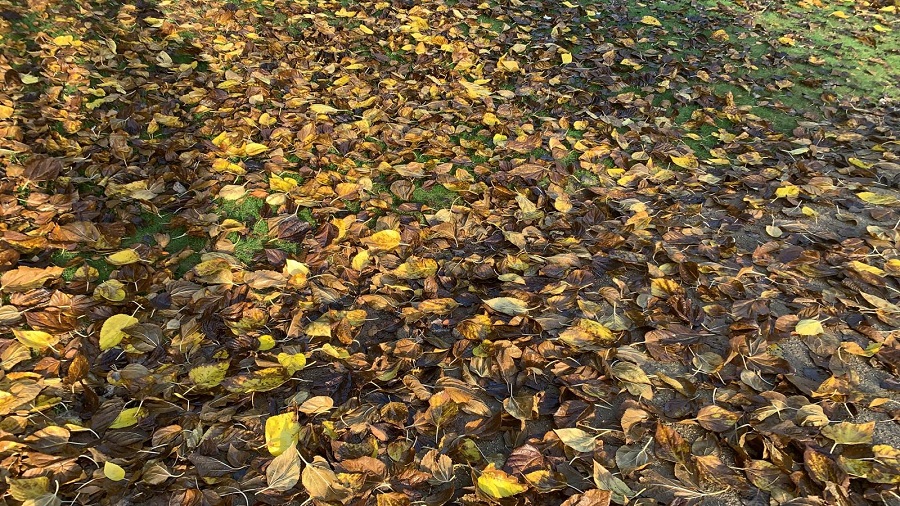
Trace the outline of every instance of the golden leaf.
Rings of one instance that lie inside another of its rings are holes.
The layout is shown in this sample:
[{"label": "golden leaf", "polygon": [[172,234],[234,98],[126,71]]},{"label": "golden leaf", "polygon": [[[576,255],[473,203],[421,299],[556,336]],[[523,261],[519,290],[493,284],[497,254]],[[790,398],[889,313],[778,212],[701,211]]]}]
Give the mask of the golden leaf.
[{"label": "golden leaf", "polygon": [[13,329],[12,331],[18,341],[29,348],[40,350],[53,346],[59,342],[59,337],[42,331],[26,330]]},{"label": "golden leaf", "polygon": [[820,321],[812,319],[805,319],[800,321],[796,324],[795,331],[798,335],[805,336],[812,336],[824,333],[824,329]]},{"label": "golden leaf", "polygon": [[126,334],[124,330],[133,326],[139,323],[138,319],[130,315],[124,314],[118,314],[108,318],[101,327],[99,344],[101,350],[108,350],[118,345],[122,340]]},{"label": "golden leaf", "polygon": [[293,374],[298,371],[303,369],[306,365],[307,361],[305,354],[303,353],[290,354],[281,352],[277,356],[278,363],[287,370],[289,374]]},{"label": "golden leaf", "polygon": [[378,232],[363,240],[370,246],[377,249],[389,251],[394,249],[400,245],[401,237],[400,233],[394,230],[387,229]]},{"label": "golden leaf", "polygon": [[477,486],[480,491],[492,499],[501,499],[513,496],[526,491],[528,487],[522,484],[514,477],[501,470],[496,469],[493,463],[489,463],[477,480]]},{"label": "golden leaf", "polygon": [[298,437],[301,427],[297,420],[297,414],[292,412],[282,414],[269,417],[266,421],[265,428],[265,436],[266,446],[271,455],[276,456],[280,455],[287,449],[298,442]]}]

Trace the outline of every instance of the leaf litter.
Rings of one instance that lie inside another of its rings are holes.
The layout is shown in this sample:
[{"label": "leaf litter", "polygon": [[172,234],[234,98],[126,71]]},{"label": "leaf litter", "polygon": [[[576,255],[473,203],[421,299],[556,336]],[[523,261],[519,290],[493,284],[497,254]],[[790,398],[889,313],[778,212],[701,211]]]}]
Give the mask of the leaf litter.
[{"label": "leaf litter", "polygon": [[845,46],[896,47],[896,7],[858,2],[831,9],[821,4],[565,2],[223,2],[48,2],[0,3],[0,159],[3,165],[0,250],[0,451],[3,494],[22,504],[379,504],[892,504],[900,484],[897,363],[900,172],[896,96],[851,93],[898,77],[890,50],[847,69],[835,63],[836,48],[818,49],[816,36],[789,32],[780,20],[809,15],[811,27],[846,31]]}]

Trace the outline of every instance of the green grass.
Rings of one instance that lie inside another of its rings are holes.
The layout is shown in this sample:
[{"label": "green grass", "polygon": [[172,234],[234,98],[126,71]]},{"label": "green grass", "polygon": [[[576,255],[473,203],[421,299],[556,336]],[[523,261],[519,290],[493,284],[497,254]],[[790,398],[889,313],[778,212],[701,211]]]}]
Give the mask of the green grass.
[{"label": "green grass", "polygon": [[207,247],[208,243],[207,238],[188,235],[184,228],[171,226],[174,215],[167,213],[158,214],[150,213],[143,213],[140,217],[140,221],[134,233],[122,240],[121,246],[126,247],[141,243],[149,245],[155,244],[154,234],[165,233],[169,235],[169,240],[164,250],[171,255],[175,255],[189,249],[194,252],[180,261],[175,268],[175,274],[178,278],[183,275],[199,262],[200,256],[199,252]]},{"label": "green grass", "polygon": [[454,200],[458,198],[456,193],[439,184],[435,184],[427,189],[420,187],[414,188],[411,199],[414,202],[422,204],[434,209],[446,209],[450,207]]},{"label": "green grass", "polygon": [[218,210],[224,217],[236,220],[246,224],[251,221],[255,222],[260,219],[262,209],[265,205],[265,200],[256,197],[248,196],[235,201],[225,200],[218,201]]}]

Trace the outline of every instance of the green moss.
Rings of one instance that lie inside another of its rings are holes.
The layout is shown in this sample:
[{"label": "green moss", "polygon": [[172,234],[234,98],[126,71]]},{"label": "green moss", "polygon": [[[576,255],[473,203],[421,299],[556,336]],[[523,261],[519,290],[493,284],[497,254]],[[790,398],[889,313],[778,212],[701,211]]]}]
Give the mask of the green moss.
[{"label": "green moss", "polygon": [[255,197],[250,196],[234,201],[223,200],[218,203],[218,210],[227,218],[233,219],[245,223],[254,222],[260,219],[261,215],[261,211],[265,204],[265,200]]},{"label": "green moss", "polygon": [[309,208],[304,208],[298,213],[298,217],[302,220],[308,223],[314,227],[317,223],[317,222]]},{"label": "green moss", "polygon": [[250,236],[244,238],[232,239],[235,243],[233,255],[239,260],[248,265],[252,263],[255,255],[264,249],[263,242],[261,238],[254,236]]},{"label": "green moss", "polygon": [[434,209],[446,209],[450,207],[454,200],[458,198],[457,194],[440,184],[436,184],[426,189],[419,187],[413,190],[411,201],[422,204]]},{"label": "green moss", "polygon": [[299,249],[299,244],[295,242],[287,241],[279,239],[275,239],[267,242],[267,247],[271,248],[275,248],[286,252],[294,255],[298,253]]},{"label": "green moss", "polygon": [[181,261],[180,261],[175,270],[174,275],[177,278],[181,278],[195,266],[200,263],[201,257],[200,253],[195,252],[190,255]]}]

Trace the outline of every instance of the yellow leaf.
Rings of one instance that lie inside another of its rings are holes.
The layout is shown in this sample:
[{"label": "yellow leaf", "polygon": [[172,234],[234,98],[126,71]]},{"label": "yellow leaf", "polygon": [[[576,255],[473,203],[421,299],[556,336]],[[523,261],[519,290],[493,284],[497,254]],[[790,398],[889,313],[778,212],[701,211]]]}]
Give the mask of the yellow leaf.
[{"label": "yellow leaf", "polygon": [[889,28],[879,24],[875,24],[872,28],[876,31],[880,33],[886,33],[891,31],[891,28]]},{"label": "yellow leaf", "polygon": [[266,351],[272,349],[276,343],[274,337],[268,334],[264,334],[266,335],[262,335],[258,338],[259,344],[256,350],[262,351]]},{"label": "yellow leaf", "polygon": [[285,353],[278,353],[277,358],[278,362],[292,375],[296,372],[303,369],[306,364],[306,356],[302,353],[291,354]]},{"label": "yellow leaf", "polygon": [[112,481],[116,481],[117,482],[123,480],[125,477],[125,470],[120,466],[108,461],[104,463],[103,472],[104,476]]},{"label": "yellow leaf", "polygon": [[392,274],[402,279],[423,279],[432,276],[437,272],[438,268],[437,262],[432,259],[422,259],[411,257],[406,261],[395,269]]},{"label": "yellow leaf", "polygon": [[59,337],[42,331],[26,330],[13,329],[12,331],[18,341],[29,348],[40,350],[53,346],[59,342]]},{"label": "yellow leaf", "polygon": [[576,324],[560,333],[559,339],[568,345],[581,351],[599,351],[608,348],[615,342],[616,338],[609,328],[598,322],[581,318]]},{"label": "yellow leaf", "polygon": [[114,429],[130,427],[135,425],[143,418],[147,415],[147,411],[143,407],[126,408],[122,410],[109,427],[110,429]]},{"label": "yellow leaf", "polygon": [[835,17],[836,17],[840,19],[848,19],[850,16],[843,11],[837,10],[838,11],[834,11],[828,16]]},{"label": "yellow leaf", "polygon": [[364,268],[369,264],[370,256],[368,250],[363,249],[356,254],[351,261],[351,267],[355,270],[360,271]]},{"label": "yellow leaf", "polygon": [[679,167],[687,169],[695,169],[699,167],[699,163],[696,157],[692,154],[688,154],[683,156],[678,156],[670,155],[670,159],[672,163]]},{"label": "yellow leaf", "polygon": [[272,390],[279,387],[285,383],[289,378],[282,367],[271,367],[248,373],[230,377],[223,381],[223,385],[228,391],[238,393],[261,392]]},{"label": "yellow leaf", "polygon": [[850,261],[848,264],[852,269],[861,272],[866,272],[881,277],[885,275],[885,271],[879,268],[857,261]]},{"label": "yellow leaf", "polygon": [[243,197],[247,192],[246,188],[241,185],[226,185],[221,188],[218,194],[219,198],[230,201],[234,201],[239,199]]},{"label": "yellow leaf", "polygon": [[326,320],[320,319],[310,323],[305,329],[304,331],[308,336],[313,337],[331,337],[331,324]]},{"label": "yellow leaf", "polygon": [[789,46],[795,46],[797,41],[793,37],[789,35],[785,35],[785,36],[780,37],[777,39],[779,43]]},{"label": "yellow leaf", "polygon": [[496,125],[500,123],[500,121],[495,114],[489,112],[485,112],[483,116],[482,122],[487,126],[491,126]]},{"label": "yellow leaf", "polygon": [[74,38],[72,35],[61,35],[54,38],[53,41],[54,44],[61,47],[66,46],[72,45]]},{"label": "yellow leaf", "polygon": [[327,105],[321,104],[312,104],[309,109],[318,114],[328,114],[332,113],[339,112],[339,110],[333,107]]},{"label": "yellow leaf", "polygon": [[782,186],[776,189],[775,196],[776,194],[776,198],[795,198],[799,196],[800,192],[800,187],[790,184],[785,185],[787,186]]},{"label": "yellow leaf", "polygon": [[358,28],[361,32],[367,35],[371,35],[374,34],[374,31],[364,25],[360,25]]},{"label": "yellow leaf", "polygon": [[19,76],[22,83],[27,85],[30,84],[34,84],[40,81],[40,78],[29,74],[23,74]]},{"label": "yellow leaf", "polygon": [[527,487],[523,485],[514,477],[501,470],[496,469],[492,462],[483,470],[482,474],[478,477],[477,484],[478,489],[492,499],[501,499],[513,496],[526,491]]},{"label": "yellow leaf", "polygon": [[229,362],[218,362],[220,363],[209,364],[198,366],[191,369],[188,375],[192,382],[199,387],[204,388],[213,388],[221,383],[224,379],[229,366]]},{"label": "yellow leaf", "polygon": [[804,336],[812,336],[824,333],[824,329],[822,325],[818,320],[809,319],[799,320],[795,328],[795,332],[799,335]]},{"label": "yellow leaf", "polygon": [[484,301],[485,304],[495,311],[512,316],[524,314],[528,313],[528,305],[526,301],[511,297],[499,297],[485,300]]},{"label": "yellow leaf", "polygon": [[124,330],[139,323],[138,319],[132,316],[125,314],[120,314],[109,317],[104,323],[101,328],[99,341],[100,349],[104,351],[112,348],[118,345],[125,336]]},{"label": "yellow leaf", "polygon": [[865,202],[869,204],[891,206],[900,203],[900,200],[890,195],[871,192],[860,192],[856,196]]},{"label": "yellow leaf", "polygon": [[288,275],[292,276],[299,275],[306,275],[310,272],[308,267],[304,263],[291,259],[286,259],[285,262],[284,272]]},{"label": "yellow leaf", "polygon": [[268,150],[267,146],[263,144],[252,142],[245,144],[244,149],[245,153],[249,156],[254,156],[262,153]]},{"label": "yellow leaf", "polygon": [[8,486],[8,492],[16,501],[26,501],[35,499],[49,492],[49,477],[42,476],[37,478],[27,478],[19,479],[7,478]]},{"label": "yellow leaf", "polygon": [[287,449],[298,442],[301,425],[297,422],[296,413],[290,412],[270,417],[266,420],[265,429],[265,435],[266,445],[271,455],[276,456],[280,455]]},{"label": "yellow leaf", "polygon": [[400,244],[401,238],[400,233],[394,230],[389,229],[377,232],[365,240],[371,247],[387,251],[395,249]]},{"label": "yellow leaf", "polygon": [[711,35],[713,39],[721,42],[728,41],[730,38],[729,34],[724,30],[720,29],[715,31],[711,34]]},{"label": "yellow leaf", "polygon": [[867,162],[855,157],[848,157],[848,161],[850,164],[862,169],[870,169],[874,164]]},{"label": "yellow leaf", "polygon": [[659,27],[662,26],[661,22],[656,18],[652,16],[646,15],[641,18],[640,22],[646,25]]},{"label": "yellow leaf", "polygon": [[498,63],[503,69],[509,72],[519,72],[520,68],[517,61],[515,60],[505,58],[501,58]]},{"label": "yellow leaf", "polygon": [[563,64],[568,64],[572,63],[573,59],[572,54],[568,52],[564,52],[562,53],[561,54],[561,60]]},{"label": "yellow leaf", "polygon": [[140,257],[134,249],[128,248],[112,254],[107,257],[108,262],[114,265],[120,266],[140,262]]},{"label": "yellow leaf", "polygon": [[120,281],[113,279],[109,279],[96,287],[94,291],[95,296],[98,296],[113,302],[120,302],[124,300],[127,294],[124,288],[125,285]]},{"label": "yellow leaf", "polygon": [[820,214],[819,213],[813,209],[807,206],[803,206],[800,211],[805,215],[811,217],[816,217]]}]

